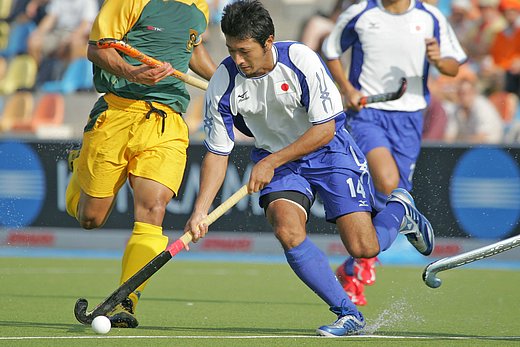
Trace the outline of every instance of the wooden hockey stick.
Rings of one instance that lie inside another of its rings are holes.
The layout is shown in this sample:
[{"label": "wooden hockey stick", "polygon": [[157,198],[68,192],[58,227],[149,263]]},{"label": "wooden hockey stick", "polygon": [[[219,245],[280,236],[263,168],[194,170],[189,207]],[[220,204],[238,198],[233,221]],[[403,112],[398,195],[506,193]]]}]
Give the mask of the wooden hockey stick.
[{"label": "wooden hockey stick", "polygon": [[385,93],[362,97],[359,101],[359,106],[364,106],[367,104],[381,102],[385,102],[399,99],[405,92],[407,88],[407,79],[403,77],[400,81],[400,85],[398,89],[394,92]]},{"label": "wooden hockey stick", "polygon": [[470,251],[454,256],[445,258],[432,262],[424,269],[422,277],[426,285],[432,288],[438,288],[443,282],[435,275],[439,272],[462,266],[469,263],[493,256],[520,246],[520,235],[518,235],[499,242]]},{"label": "wooden hockey stick", "polygon": [[[141,52],[124,41],[110,38],[105,38],[97,41],[97,47],[104,49],[107,48],[113,48],[145,64],[153,67],[158,66],[162,64],[162,62],[145,54]],[[208,82],[189,75],[175,69],[171,76],[172,76],[202,90],[206,90],[208,86]]]},{"label": "wooden hockey stick", "polygon": [[[74,308],[74,313],[77,320],[83,324],[91,324],[94,317],[105,315],[111,311],[131,293],[154,274],[171,259],[189,244],[192,240],[192,236],[191,232],[187,232],[174,242],[131,277],[102,302],[91,311],[87,313],[88,301],[83,298],[78,299]],[[210,225],[248,194],[247,187],[245,184],[236,192],[208,215],[203,221],[204,224]]]}]

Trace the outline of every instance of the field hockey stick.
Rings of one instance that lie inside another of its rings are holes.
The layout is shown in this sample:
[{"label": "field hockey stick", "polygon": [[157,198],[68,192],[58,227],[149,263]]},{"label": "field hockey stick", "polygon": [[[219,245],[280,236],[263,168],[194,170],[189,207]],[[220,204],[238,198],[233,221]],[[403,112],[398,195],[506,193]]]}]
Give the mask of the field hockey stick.
[{"label": "field hockey stick", "polygon": [[[178,239],[170,245],[125,282],[103,301],[94,308],[91,312],[87,312],[88,302],[85,298],[78,299],[74,308],[74,313],[77,320],[84,325],[91,324],[93,319],[98,316],[103,316],[111,311],[131,293],[154,274],[171,259],[189,244],[193,238],[191,232],[186,232]],[[202,222],[208,225],[212,224],[216,220],[248,194],[247,186],[245,185],[236,192],[207,216]]]},{"label": "field hockey stick", "polygon": [[462,266],[469,263],[493,256],[520,246],[520,234],[502,241],[470,251],[454,256],[441,259],[430,263],[424,270],[422,277],[426,285],[432,288],[438,288],[443,282],[435,275],[439,272]]},{"label": "field hockey stick", "polygon": [[[105,38],[97,41],[96,46],[103,49],[109,48],[113,48],[145,64],[150,66],[155,67],[162,65],[162,62],[145,54],[141,52],[124,41],[110,38]],[[175,68],[174,71],[171,75],[172,76],[202,90],[206,90],[208,86],[208,82],[194,77],[177,70]]]},{"label": "field hockey stick", "polygon": [[381,102],[385,102],[399,99],[405,92],[407,88],[407,79],[403,77],[400,81],[400,85],[398,89],[394,92],[385,93],[368,96],[364,96],[360,98],[359,103],[360,106],[364,106],[367,104]]}]

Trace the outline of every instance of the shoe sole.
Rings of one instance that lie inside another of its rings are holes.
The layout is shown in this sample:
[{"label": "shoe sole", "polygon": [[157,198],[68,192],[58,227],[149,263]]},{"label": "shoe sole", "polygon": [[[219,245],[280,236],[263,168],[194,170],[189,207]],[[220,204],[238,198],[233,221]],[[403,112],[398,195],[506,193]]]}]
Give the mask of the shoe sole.
[{"label": "shoe sole", "polygon": [[362,333],[360,332],[356,332],[344,335],[337,335],[327,332],[317,329],[315,333],[319,336],[327,337],[338,338],[346,336],[360,335]]},{"label": "shoe sole", "polygon": [[[427,248],[424,252],[418,251],[425,256],[429,255],[433,252],[434,246],[434,233],[431,224],[425,216],[418,211],[415,205],[415,202],[412,196],[405,190],[401,188],[396,188],[392,193],[393,196],[402,201],[407,203],[412,206],[415,211],[425,222],[427,231],[424,233],[420,232],[423,239],[427,246]],[[408,238],[406,234],[404,235]],[[426,243],[427,239],[428,243]]]}]

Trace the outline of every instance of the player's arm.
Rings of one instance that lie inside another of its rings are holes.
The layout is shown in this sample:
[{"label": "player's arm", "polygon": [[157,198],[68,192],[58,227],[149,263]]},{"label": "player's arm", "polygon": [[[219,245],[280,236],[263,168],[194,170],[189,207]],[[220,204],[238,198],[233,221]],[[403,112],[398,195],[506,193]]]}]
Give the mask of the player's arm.
[{"label": "player's arm", "polygon": [[445,75],[452,77],[456,76],[458,72],[460,64],[456,59],[449,57],[442,58],[439,45],[435,38],[425,38],[426,48],[426,56],[429,62],[437,68],[439,72]]},{"label": "player's arm", "polygon": [[354,44],[358,36],[353,25],[349,25],[361,12],[367,6],[365,1],[351,6],[347,10],[340,15],[333,29],[323,42],[321,49],[321,53],[325,58],[325,62],[333,77],[343,98],[346,107],[359,110],[359,100],[362,96],[361,92],[355,88],[348,80],[346,76],[344,67],[340,59],[343,54]]},{"label": "player's arm", "polygon": [[333,78],[336,82],[345,102],[345,106],[356,110],[360,110],[359,101],[362,96],[362,93],[358,90],[350,83],[346,77],[345,72],[343,65],[339,59],[332,59],[330,60],[326,60],[326,64]]},{"label": "player's arm", "polygon": [[293,143],[282,149],[269,155],[260,161],[253,167],[247,189],[251,192],[256,192],[264,188],[272,179],[274,175],[274,170],[284,164],[298,159],[308,154],[313,152],[329,143],[333,139],[335,132],[335,121],[333,119],[325,123],[314,125]]},{"label": "player's arm", "polygon": [[143,64],[136,66],[127,63],[114,48],[103,49],[99,48],[94,44],[89,44],[87,52],[87,56],[90,61],[104,70],[116,76],[124,78],[132,82],[149,85],[153,85],[172,74],[174,70],[169,63],[165,63],[157,67],[152,67]]},{"label": "player's arm", "polygon": [[198,194],[195,202],[193,211],[183,230],[186,232],[191,231],[193,238],[193,242],[196,242],[208,232],[208,225],[199,223],[206,217],[215,197],[219,190],[224,180],[226,173],[228,161],[228,155],[221,155],[207,151],[202,163],[200,175],[200,185]]},{"label": "player's arm", "polygon": [[118,77],[127,79],[129,81],[152,86],[175,71],[168,62],[158,67],[151,67],[144,65],[135,66],[126,62],[115,49],[111,48],[107,49],[100,49],[94,44],[99,40],[103,38],[111,38],[122,39],[131,29],[137,22],[147,2],[143,1],[110,0],[104,3],[94,21],[89,37],[89,44],[87,52],[88,59],[104,70]]},{"label": "player's arm", "polygon": [[203,160],[200,175],[200,182],[199,192],[195,202],[193,211],[185,227],[185,232],[191,231],[193,237],[193,241],[196,242],[207,233],[208,225],[200,225],[201,221],[206,217],[213,201],[223,182],[227,171],[228,157],[234,146],[234,141],[233,134],[229,132],[232,127],[233,117],[228,109],[223,109],[219,108],[220,101],[228,87],[230,79],[226,68],[221,64],[215,73],[215,78],[210,81],[205,97],[204,112],[204,129],[206,136],[204,144],[208,150]]},{"label": "player's arm", "polygon": [[440,11],[434,6],[425,3],[425,7],[437,18],[439,26],[439,32],[438,36],[425,39],[426,49],[426,57],[442,74],[453,77],[457,75],[459,68],[459,66],[467,60],[467,56],[460,44],[451,26],[448,21]]},{"label": "player's arm", "polygon": [[216,69],[216,66],[208,52],[203,44],[198,45],[194,46],[193,53],[189,65],[190,69],[200,76],[206,79],[206,80],[210,80]]}]

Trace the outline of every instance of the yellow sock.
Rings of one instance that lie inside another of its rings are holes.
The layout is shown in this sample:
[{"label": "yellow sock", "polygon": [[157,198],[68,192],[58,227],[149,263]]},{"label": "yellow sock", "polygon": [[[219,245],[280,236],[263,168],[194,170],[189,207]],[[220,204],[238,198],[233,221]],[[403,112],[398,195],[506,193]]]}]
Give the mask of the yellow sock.
[{"label": "yellow sock", "polygon": [[[162,234],[162,227],[140,222],[135,222],[132,234],[127,244],[122,261],[122,271],[120,283],[122,284],[132,276],[151,260],[160,253],[165,250],[168,243],[168,238]],[[129,296],[134,305],[134,311],[141,292],[149,281],[145,281],[132,293]]]},{"label": "yellow sock", "polygon": [[77,219],[77,211],[80,197],[81,189],[77,177],[77,173],[73,172],[66,190],[66,210],[69,215]]}]

